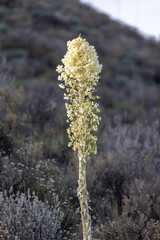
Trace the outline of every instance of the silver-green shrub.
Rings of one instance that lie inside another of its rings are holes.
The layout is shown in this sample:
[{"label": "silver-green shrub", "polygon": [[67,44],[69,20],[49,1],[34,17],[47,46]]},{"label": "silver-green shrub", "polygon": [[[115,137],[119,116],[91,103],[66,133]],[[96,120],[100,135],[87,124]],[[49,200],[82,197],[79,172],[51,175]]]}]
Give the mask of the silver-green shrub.
[{"label": "silver-green shrub", "polygon": [[59,202],[58,197],[54,192],[53,199],[54,205],[50,206],[49,207],[48,202],[45,203],[39,200],[35,193],[31,194],[29,189],[26,196],[24,193],[17,192],[15,195],[12,188],[11,188],[8,194],[6,190],[5,192],[0,192],[0,239],[19,240],[50,240],[61,239],[62,233],[60,229],[63,218],[64,215],[59,206]]}]

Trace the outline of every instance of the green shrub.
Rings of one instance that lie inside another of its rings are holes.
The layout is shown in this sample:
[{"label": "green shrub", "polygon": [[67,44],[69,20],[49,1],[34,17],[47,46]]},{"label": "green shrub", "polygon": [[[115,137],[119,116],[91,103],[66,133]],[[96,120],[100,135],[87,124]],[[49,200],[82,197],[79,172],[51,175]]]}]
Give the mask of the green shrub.
[{"label": "green shrub", "polygon": [[21,49],[17,49],[15,52],[15,56],[14,54],[15,58],[26,58],[28,54],[27,53],[25,50]]},{"label": "green shrub", "polygon": [[45,12],[43,10],[37,9],[33,9],[35,10],[31,10],[33,11],[31,12],[33,17],[36,18],[43,18],[45,16]]},{"label": "green shrub", "polygon": [[0,36],[6,35],[9,31],[9,26],[8,28],[7,24],[3,23],[0,23]]},{"label": "green shrub", "polygon": [[81,21],[82,20],[78,17],[74,17],[74,16],[70,18],[70,23],[74,25],[79,25]]},{"label": "green shrub", "polygon": [[94,37],[101,37],[101,32],[95,29],[94,29],[90,31],[90,35]]},{"label": "green shrub", "polygon": [[9,13],[9,9],[7,7],[1,6],[0,9],[0,19],[4,19],[8,14]]},{"label": "green shrub", "polygon": [[89,31],[87,30],[89,29],[84,26],[81,26],[77,28],[77,34],[81,34],[86,35]]}]

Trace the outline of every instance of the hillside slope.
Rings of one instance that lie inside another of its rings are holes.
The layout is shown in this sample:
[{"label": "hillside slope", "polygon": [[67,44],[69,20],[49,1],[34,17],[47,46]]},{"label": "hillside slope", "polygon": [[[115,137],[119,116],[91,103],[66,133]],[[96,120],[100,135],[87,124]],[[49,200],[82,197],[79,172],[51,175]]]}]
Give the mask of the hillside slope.
[{"label": "hillside slope", "polygon": [[160,62],[159,58],[160,44],[152,39],[146,39],[134,29],[124,25],[111,19],[106,15],[97,12],[88,6],[83,4],[76,0],[37,0],[33,1],[29,0],[16,0],[12,1],[4,0],[0,0],[0,45],[3,53],[7,58],[8,64],[12,66],[12,72],[16,79],[18,85],[22,83],[26,80],[38,79],[51,80],[57,82],[57,77],[55,69],[66,51],[66,41],[77,37],[80,33],[92,44],[96,47],[100,60],[103,65],[103,71],[101,77],[101,83],[98,90],[101,97],[101,104],[104,109],[107,108],[111,113],[112,110],[133,112],[132,118],[138,116],[143,112],[149,112],[153,107],[157,107],[160,101],[159,96],[160,72]]},{"label": "hillside slope", "polygon": [[[26,239],[51,239],[78,240],[82,239],[81,222],[77,193],[78,163],[77,154],[68,145],[69,140],[67,134],[66,111],[63,96],[63,90],[58,87],[56,67],[60,62],[66,51],[66,42],[76,37],[80,34],[90,43],[94,45],[98,53],[100,62],[104,65],[97,91],[100,96],[100,104],[102,120],[98,130],[98,154],[91,157],[87,164],[87,186],[89,191],[92,222],[93,238],[102,240],[115,239],[120,240],[137,239],[160,239],[159,231],[160,227],[160,105],[160,62],[159,57],[160,43],[152,39],[146,39],[134,29],[112,20],[107,15],[99,13],[76,0],[0,0],[0,125],[0,213],[0,235],[5,239],[15,238],[24,240],[24,233],[27,233]],[[53,231],[56,231],[56,226],[60,227],[54,239]],[[53,205],[53,210],[48,212],[48,205]],[[25,193],[26,197],[22,196],[18,191]],[[53,211],[60,217],[53,217]],[[57,194],[56,201],[52,193]],[[65,216],[60,216],[61,209]],[[36,237],[38,230],[41,236]],[[44,204],[37,200],[36,195]],[[33,192],[33,198],[29,194]]]}]

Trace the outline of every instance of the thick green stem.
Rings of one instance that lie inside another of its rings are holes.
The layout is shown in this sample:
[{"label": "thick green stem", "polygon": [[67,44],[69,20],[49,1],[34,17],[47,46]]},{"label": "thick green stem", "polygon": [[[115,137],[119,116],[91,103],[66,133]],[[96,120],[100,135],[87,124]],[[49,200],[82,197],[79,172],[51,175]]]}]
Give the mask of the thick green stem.
[{"label": "thick green stem", "polygon": [[88,200],[88,194],[86,182],[86,161],[84,158],[83,153],[79,151],[79,155],[78,153],[79,159],[79,186],[77,190],[77,192],[80,204],[81,210],[82,223],[83,231],[83,240],[91,240],[91,219],[89,211]]}]

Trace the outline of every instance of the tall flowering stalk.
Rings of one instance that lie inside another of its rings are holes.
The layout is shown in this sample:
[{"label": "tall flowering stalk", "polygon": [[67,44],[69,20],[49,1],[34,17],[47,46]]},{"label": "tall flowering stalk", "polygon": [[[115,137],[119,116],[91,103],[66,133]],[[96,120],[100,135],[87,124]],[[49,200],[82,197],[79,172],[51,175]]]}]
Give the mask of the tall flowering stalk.
[{"label": "tall flowering stalk", "polygon": [[97,132],[100,119],[101,118],[97,115],[100,111],[97,105],[99,104],[94,101],[99,97],[94,94],[96,86],[99,80],[99,76],[98,76],[102,69],[102,65],[99,64],[98,57],[96,52],[93,46],[90,46],[86,39],[82,39],[80,35],[78,38],[72,40],[67,42],[67,46],[68,50],[66,54],[62,60],[63,65],[59,65],[57,68],[57,72],[60,73],[58,80],[62,82],[59,86],[63,89],[66,89],[66,93],[64,93],[64,99],[67,100],[66,106],[69,126],[67,130],[70,140],[69,146],[73,146],[73,150],[78,150],[79,166],[79,177],[77,193],[79,199],[81,210],[82,223],[83,229],[83,240],[91,240],[91,219],[89,211],[88,200],[88,193],[86,183],[86,164],[90,157],[92,153],[97,154],[97,146],[96,144],[97,138],[95,134]]}]

